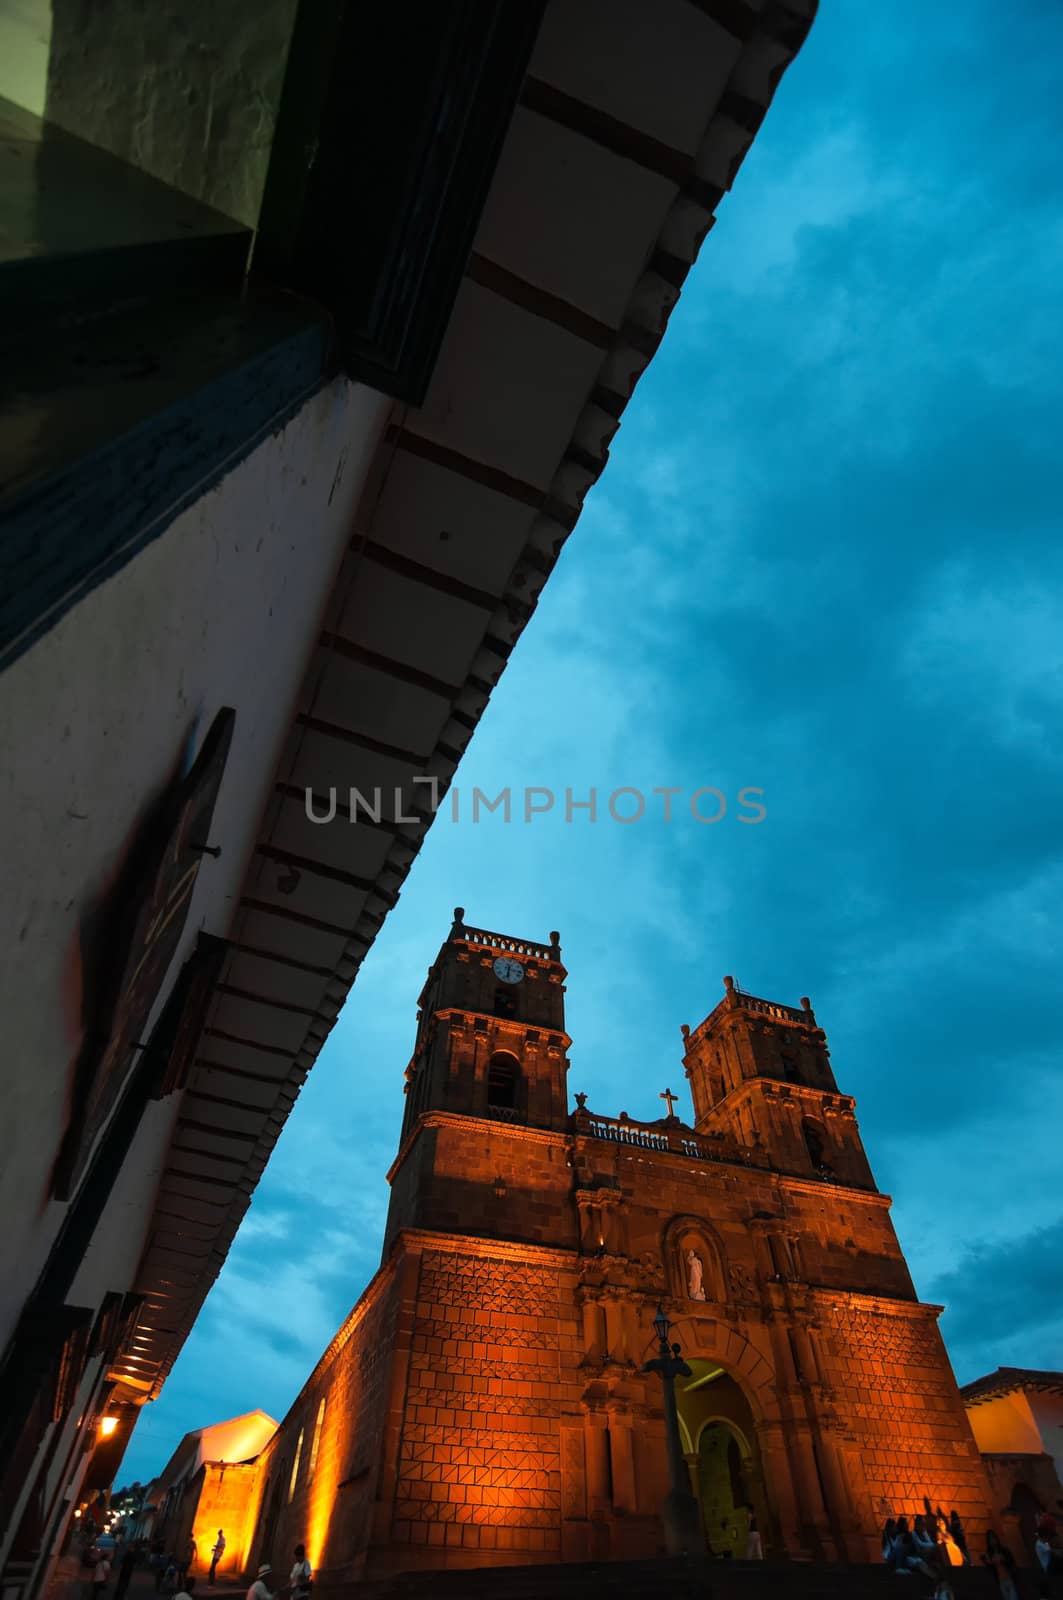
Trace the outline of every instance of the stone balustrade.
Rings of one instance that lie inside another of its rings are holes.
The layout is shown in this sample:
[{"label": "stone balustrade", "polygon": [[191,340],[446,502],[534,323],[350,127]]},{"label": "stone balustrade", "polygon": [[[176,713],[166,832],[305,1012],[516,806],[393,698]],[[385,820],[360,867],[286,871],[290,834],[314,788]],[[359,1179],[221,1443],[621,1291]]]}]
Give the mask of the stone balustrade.
[{"label": "stone balustrade", "polygon": [[759,1150],[746,1148],[719,1136],[701,1134],[676,1120],[672,1122],[643,1123],[626,1117],[612,1117],[596,1114],[581,1106],[572,1116],[573,1129],[578,1133],[629,1147],[676,1154],[696,1160],[764,1167],[769,1166],[766,1154]]}]

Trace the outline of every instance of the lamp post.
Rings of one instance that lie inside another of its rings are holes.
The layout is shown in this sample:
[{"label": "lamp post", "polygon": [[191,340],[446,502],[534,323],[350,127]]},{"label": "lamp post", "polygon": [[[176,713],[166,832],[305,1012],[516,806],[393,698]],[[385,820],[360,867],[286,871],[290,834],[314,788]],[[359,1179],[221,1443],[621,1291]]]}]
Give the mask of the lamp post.
[{"label": "lamp post", "polygon": [[658,1340],[659,1355],[644,1365],[643,1372],[657,1371],[663,1384],[665,1428],[670,1480],[670,1489],[664,1500],[663,1515],[668,1555],[703,1554],[705,1546],[698,1504],[690,1489],[690,1480],[680,1437],[677,1405],[674,1385],[677,1376],[691,1377],[691,1369],[682,1358],[679,1343],[669,1344],[671,1323],[660,1304],[652,1324]]}]

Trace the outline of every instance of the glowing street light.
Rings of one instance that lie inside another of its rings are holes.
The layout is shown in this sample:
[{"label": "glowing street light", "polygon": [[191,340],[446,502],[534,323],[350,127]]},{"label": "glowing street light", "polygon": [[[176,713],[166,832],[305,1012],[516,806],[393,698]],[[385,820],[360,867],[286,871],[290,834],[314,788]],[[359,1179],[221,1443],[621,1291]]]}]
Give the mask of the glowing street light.
[{"label": "glowing street light", "polygon": [[118,1418],[111,1416],[106,1416],[101,1419],[99,1426],[99,1431],[102,1438],[109,1438],[115,1431],[118,1425]]}]

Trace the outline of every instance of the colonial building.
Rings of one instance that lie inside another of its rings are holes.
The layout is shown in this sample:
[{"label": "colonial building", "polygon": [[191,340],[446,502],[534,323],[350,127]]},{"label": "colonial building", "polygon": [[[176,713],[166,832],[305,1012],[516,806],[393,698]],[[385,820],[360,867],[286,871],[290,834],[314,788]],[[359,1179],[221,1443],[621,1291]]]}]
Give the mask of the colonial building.
[{"label": "colonial building", "polygon": [[822,1559],[879,1560],[881,1524],[889,1514],[920,1512],[924,1498],[960,1513],[977,1541],[991,1512],[986,1477],[937,1326],[938,1307],[919,1304],[890,1219],[890,1200],[875,1187],[850,1098],[836,1084],[824,1036],[806,999],[797,1008],[753,997],[725,978],[725,995],[698,1027],[682,1030],[692,1115],[682,1116],[669,1088],[657,1120],[598,1114],[569,1094],[565,977],[557,933],[544,945],[470,927],[459,910],[421,993],[381,1268],[330,1345],[263,1457],[249,1510],[251,1559],[281,1561],[295,1541],[306,1542],[313,1565],[337,1579],[422,1567],[653,1556],[663,1547],[661,1504],[669,1486],[661,1378],[643,1368],[658,1350],[652,1320],[663,1306],[690,1371],[676,1382],[681,1440],[709,1547],[742,1556],[752,1513],[769,1554]]},{"label": "colonial building", "polygon": [[[113,1474],[142,1404],[157,1395],[216,1276],[289,1111],[391,906],[579,513],[706,234],[811,23],[816,0],[452,0],[437,6],[310,0],[184,0],[179,7],[27,0],[0,15],[0,176],[13,192],[0,253],[4,404],[0,408],[0,741],[3,745],[5,1111],[12,1130],[0,1172],[0,1581],[6,1595],[40,1591],[78,1499]],[[308,790],[318,817],[338,795],[337,821],[320,827],[307,816]]]},{"label": "colonial building", "polygon": [[137,1529],[137,1537],[161,1540],[165,1550],[183,1558],[191,1542],[195,1544],[195,1557],[188,1570],[197,1573],[209,1572],[212,1552],[219,1531],[224,1531],[227,1541],[215,1571],[223,1580],[240,1579],[248,1556],[239,1538],[245,1515],[248,1488],[254,1476],[257,1457],[278,1428],[275,1420],[259,1410],[185,1433],[158,1478],[149,1485],[151,1511]]},{"label": "colonial building", "polygon": [[1059,1516],[1063,1509],[1063,1372],[1003,1367],[962,1387],[961,1394],[987,1471],[994,1506],[1000,1510],[1005,1527],[1013,1534],[1013,1548],[1032,1557],[1037,1513],[1044,1510]]}]

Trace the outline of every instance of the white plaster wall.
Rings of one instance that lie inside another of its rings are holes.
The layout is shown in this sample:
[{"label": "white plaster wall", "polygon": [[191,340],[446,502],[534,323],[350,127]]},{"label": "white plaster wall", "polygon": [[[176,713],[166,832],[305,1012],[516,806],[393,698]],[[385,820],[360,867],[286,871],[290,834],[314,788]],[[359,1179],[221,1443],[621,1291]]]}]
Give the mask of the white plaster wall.
[{"label": "white plaster wall", "polygon": [[968,1416],[979,1451],[985,1453],[1038,1453],[1042,1448],[1040,1437],[1027,1396],[1019,1391],[973,1405],[968,1408]]},{"label": "white plaster wall", "polygon": [[[390,402],[365,388],[340,381],[321,393],[124,569],[80,603],[0,680],[0,748],[13,754],[0,773],[0,892],[7,928],[0,971],[0,1014],[4,1018],[5,1149],[0,1175],[0,1346],[46,1258],[65,1208],[47,1197],[49,1175],[64,1127],[69,1077],[80,1039],[75,954],[82,907],[108,882],[143,806],[167,778],[191,728],[199,744],[221,706],[236,708],[235,734],[211,832],[223,855],[203,862],[182,942],[167,977],[167,990],[200,930],[226,933],[328,588],[349,537],[353,513]],[[77,1304],[95,1304],[105,1291],[127,1289],[143,1240],[177,1097],[151,1108],[100,1227],[110,1244],[94,1243],[79,1275]]]},{"label": "white plaster wall", "polygon": [[1053,1457],[1058,1478],[1063,1482],[1063,1395],[1031,1392],[1027,1396],[1030,1409],[1041,1438],[1041,1448]]},{"label": "white plaster wall", "polygon": [[43,116],[46,100],[51,30],[51,0],[0,0],[0,95],[37,116]]}]

